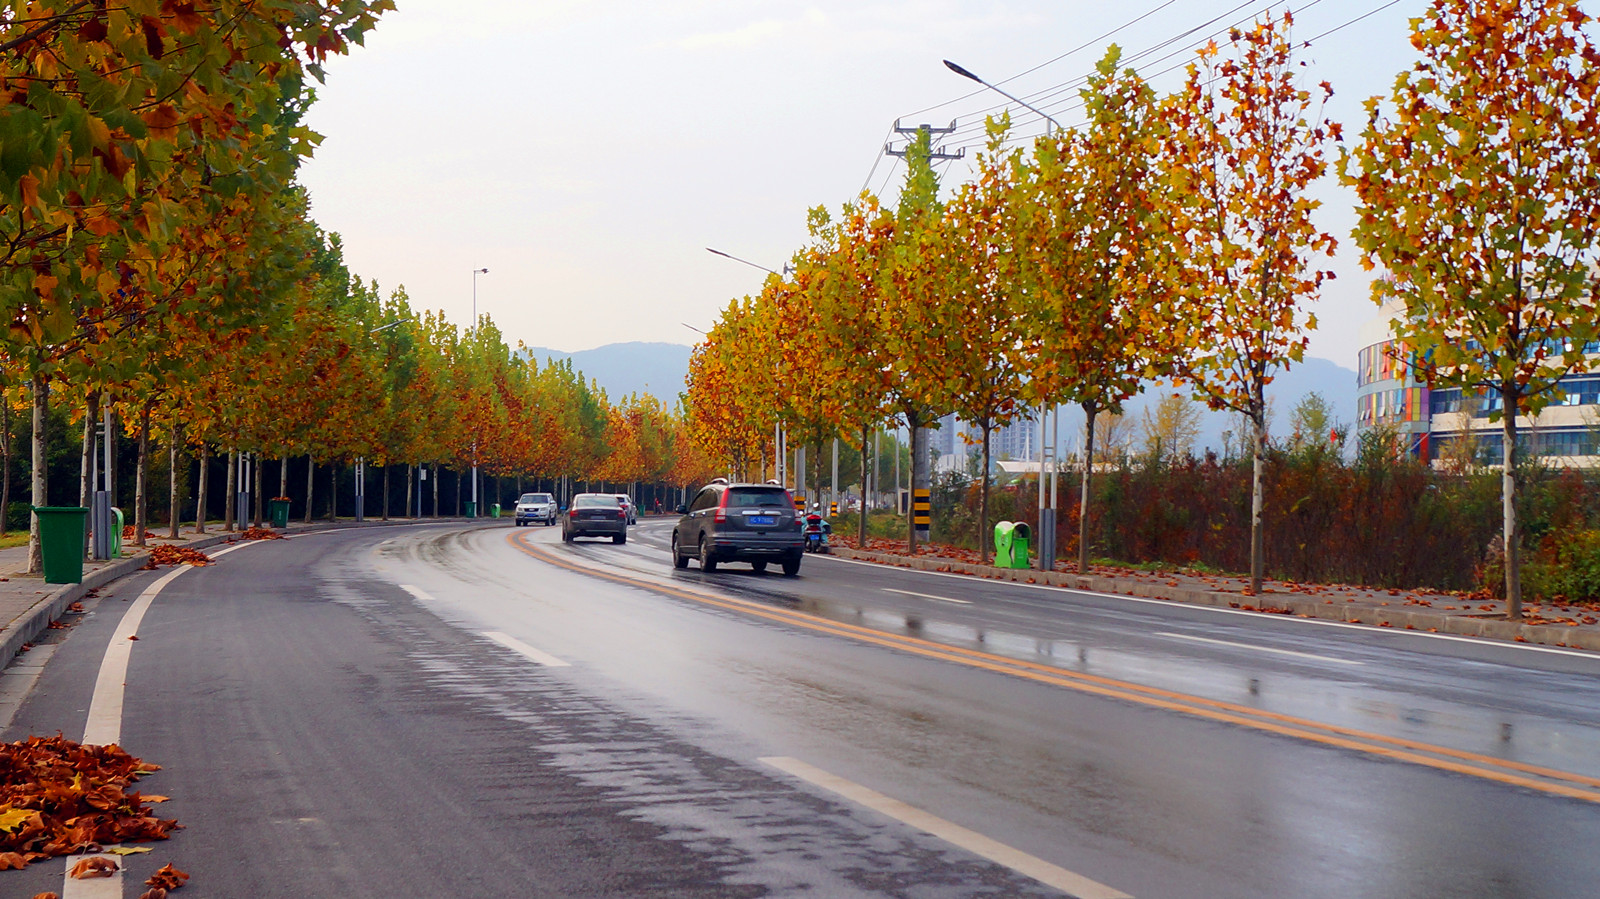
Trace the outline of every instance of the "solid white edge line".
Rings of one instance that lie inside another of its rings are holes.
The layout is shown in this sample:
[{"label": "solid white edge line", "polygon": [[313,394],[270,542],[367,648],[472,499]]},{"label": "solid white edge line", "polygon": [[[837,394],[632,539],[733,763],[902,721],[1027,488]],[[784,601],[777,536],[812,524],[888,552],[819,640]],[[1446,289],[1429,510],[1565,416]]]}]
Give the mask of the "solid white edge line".
[{"label": "solid white edge line", "polygon": [[484,636],[516,652],[545,667],[571,667],[569,663],[533,647],[522,641],[503,633],[502,632],[482,632]]},{"label": "solid white edge line", "polygon": [[1162,636],[1232,648],[1248,650],[1333,663],[1359,666],[1366,664],[1360,661],[1275,648],[1171,632],[1156,632],[1155,636]]},{"label": "solid white edge line", "polygon": [[973,604],[972,601],[911,591],[885,587],[881,589],[885,592],[889,592],[909,596],[934,600],[958,604]]},{"label": "solid white edge line", "polygon": [[1133,899],[1129,895],[1053,864],[927,812],[796,759],[787,757],[762,757],[759,761],[814,785],[1023,875],[1082,899]]},{"label": "solid white edge line", "polygon": [[112,634],[98,673],[88,713],[82,742],[91,745],[116,744],[120,739],[125,681],[134,640],[143,617],[154,599],[168,583],[189,570],[190,566],[182,565],[164,575],[147,587],[125,613]]},{"label": "solid white edge line", "polygon": [[429,602],[435,600],[432,596],[418,587],[406,584],[400,584],[399,587],[420,601]]},{"label": "solid white edge line", "polygon": [[1600,653],[1564,649],[1528,643],[1521,643],[1423,631],[1387,628],[1314,618],[1291,617],[1150,598],[1108,593],[1071,587],[994,580],[952,572],[938,572],[882,565],[878,563],[824,555],[824,559],[846,564],[867,565],[904,573],[983,582],[987,585],[1015,587],[1062,593],[1071,593],[1123,601],[1221,614],[1247,616],[1257,621],[1282,621],[1354,630],[1373,635],[1402,638],[1424,638],[1467,643],[1487,647],[1561,655],[1600,661]]},{"label": "solid white edge line", "polygon": [[[193,567],[180,564],[146,588],[124,614],[111,635],[98,673],[81,742],[88,745],[103,745],[119,743],[128,665],[138,628],[151,603],[167,584]],[[81,861],[101,854],[67,856],[63,876],[62,899],[120,899],[123,888],[123,870],[121,860],[105,855],[116,863],[116,872],[110,877],[81,880],[70,877],[71,868]],[[213,557],[240,547],[236,545],[209,555]]]}]

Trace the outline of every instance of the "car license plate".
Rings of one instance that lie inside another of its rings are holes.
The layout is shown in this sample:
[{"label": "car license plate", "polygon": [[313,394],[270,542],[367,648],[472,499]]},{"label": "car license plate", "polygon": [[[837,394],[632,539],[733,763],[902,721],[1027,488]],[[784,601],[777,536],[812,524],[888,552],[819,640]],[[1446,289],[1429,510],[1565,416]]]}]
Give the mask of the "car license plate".
[{"label": "car license plate", "polygon": [[776,518],[772,516],[750,516],[747,520],[751,526],[774,526],[776,523]]}]

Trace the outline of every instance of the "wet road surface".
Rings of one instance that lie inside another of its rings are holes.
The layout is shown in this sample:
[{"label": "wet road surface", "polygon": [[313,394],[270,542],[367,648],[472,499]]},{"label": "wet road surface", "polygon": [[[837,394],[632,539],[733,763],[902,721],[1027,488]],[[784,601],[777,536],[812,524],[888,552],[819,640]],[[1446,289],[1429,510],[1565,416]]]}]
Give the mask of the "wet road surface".
[{"label": "wet road surface", "polygon": [[[1584,848],[1600,836],[1600,663],[1592,657],[1038,589],[808,558],[798,579],[728,565],[712,575],[670,569],[664,522],[645,522],[625,544],[560,544],[557,528],[403,528],[343,531],[246,546],[171,581],[150,604],[129,661],[121,742],[164,768],[141,786],[174,798],[159,809],[187,827],[130,864],[126,889],[168,860],[196,876],[188,889],[205,896],[1454,896],[1591,896],[1600,865]],[[123,611],[154,579],[121,581],[59,645],[5,736],[82,731],[101,658]],[[0,874],[0,896],[62,889],[60,862]]]}]

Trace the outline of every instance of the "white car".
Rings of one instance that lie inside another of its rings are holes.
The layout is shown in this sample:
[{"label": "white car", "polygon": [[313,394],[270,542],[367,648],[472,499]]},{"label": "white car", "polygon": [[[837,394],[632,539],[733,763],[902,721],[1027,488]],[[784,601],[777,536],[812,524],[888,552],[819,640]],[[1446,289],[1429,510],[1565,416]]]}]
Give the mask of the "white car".
[{"label": "white car", "polygon": [[626,513],[626,520],[627,524],[632,525],[637,524],[637,508],[631,499],[627,494],[616,494],[617,499],[624,509]]},{"label": "white car", "polygon": [[518,498],[514,515],[514,522],[516,527],[537,522],[548,526],[555,523],[559,515],[559,507],[553,496],[547,493],[527,493]]}]

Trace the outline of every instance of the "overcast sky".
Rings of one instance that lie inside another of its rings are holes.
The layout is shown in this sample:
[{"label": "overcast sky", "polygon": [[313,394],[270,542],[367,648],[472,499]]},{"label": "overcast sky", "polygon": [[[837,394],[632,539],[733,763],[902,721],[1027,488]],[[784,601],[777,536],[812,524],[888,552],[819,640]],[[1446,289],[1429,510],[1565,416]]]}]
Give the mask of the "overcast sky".
[{"label": "overcast sky", "polygon": [[[804,242],[806,209],[853,199],[872,175],[872,188],[893,197],[903,172],[881,153],[895,119],[960,127],[946,149],[981,144],[983,115],[1006,101],[943,68],[946,57],[1044,107],[1071,127],[1078,80],[1113,41],[1163,91],[1177,87],[1193,43],[1269,7],[1258,0],[988,0],[927,0],[790,3],[773,0],[401,0],[360,49],[333,63],[309,122],[327,138],[303,173],[319,224],[342,235],[352,271],[389,291],[404,284],[417,308],[439,309],[463,325],[470,319],[473,268],[489,268],[478,280],[477,302],[515,342],[573,351],[620,341],[695,342],[731,298],[759,291],[764,272],[706,253],[708,245],[776,269]],[[1395,75],[1412,61],[1406,22],[1423,11],[1426,0],[1293,0],[1309,78],[1336,88],[1327,113],[1357,136],[1365,97],[1389,91]],[[1321,320],[1310,353],[1354,368],[1358,326],[1376,311],[1349,239],[1351,197],[1326,184],[1321,224],[1342,240],[1336,280],[1313,309]],[[1020,134],[1038,134],[1043,126],[1017,109]],[[961,162],[945,169],[946,185],[967,177]]]}]

